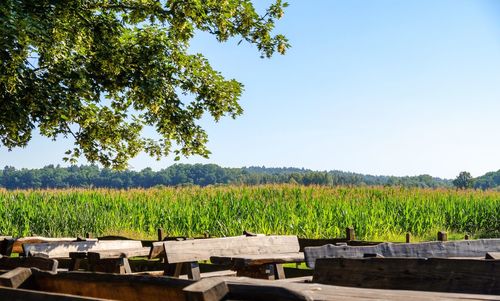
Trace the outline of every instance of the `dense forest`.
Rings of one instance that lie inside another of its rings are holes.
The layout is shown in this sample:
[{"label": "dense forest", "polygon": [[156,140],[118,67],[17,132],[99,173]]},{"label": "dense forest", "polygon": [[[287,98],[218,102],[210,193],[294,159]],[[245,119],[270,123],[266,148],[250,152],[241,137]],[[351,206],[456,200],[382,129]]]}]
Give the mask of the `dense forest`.
[{"label": "dense forest", "polygon": [[331,186],[340,185],[368,185],[417,187],[426,187],[433,188],[454,186],[451,180],[437,178],[426,175],[408,177],[380,176],[366,175],[340,171],[315,171],[301,168],[274,168],[258,167],[224,168],[214,164],[176,164],[164,169],[154,172],[150,167],[139,171],[116,171],[100,168],[94,165],[88,165],[64,167],[50,165],[40,169],[18,169],[7,166],[0,172],[0,186],[9,189],[48,188],[90,187],[122,188],[164,186],[197,185],[201,186],[233,184],[257,185],[262,184],[279,184],[286,183],[308,185],[327,185]]}]

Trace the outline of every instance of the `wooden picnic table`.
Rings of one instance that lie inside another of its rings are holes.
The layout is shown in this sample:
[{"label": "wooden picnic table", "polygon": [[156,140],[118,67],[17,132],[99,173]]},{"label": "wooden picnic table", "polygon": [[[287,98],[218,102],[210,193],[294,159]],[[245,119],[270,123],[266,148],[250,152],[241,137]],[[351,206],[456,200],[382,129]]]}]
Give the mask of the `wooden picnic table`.
[{"label": "wooden picnic table", "polygon": [[211,256],[210,261],[215,264],[225,265],[230,267],[232,269],[237,271],[237,276],[245,276],[257,278],[274,279],[284,279],[285,275],[283,267],[283,263],[300,263],[305,261],[304,254],[303,252],[297,252],[293,253],[245,254],[226,256]]},{"label": "wooden picnic table", "polygon": [[151,252],[151,256],[163,256],[166,264],[165,269],[165,275],[170,276],[179,277],[183,267],[187,267],[188,275],[190,279],[199,280],[201,276],[198,262],[213,259],[212,263],[217,260],[227,263],[226,266],[234,266],[232,262],[234,260],[237,267],[243,266],[237,269],[241,275],[258,278],[268,279],[283,278],[284,276],[284,270],[281,264],[285,262],[300,262],[304,261],[304,257],[303,253],[299,253],[298,237],[289,235],[267,236],[263,235],[249,236],[240,236],[178,241],[165,241],[153,243]]}]

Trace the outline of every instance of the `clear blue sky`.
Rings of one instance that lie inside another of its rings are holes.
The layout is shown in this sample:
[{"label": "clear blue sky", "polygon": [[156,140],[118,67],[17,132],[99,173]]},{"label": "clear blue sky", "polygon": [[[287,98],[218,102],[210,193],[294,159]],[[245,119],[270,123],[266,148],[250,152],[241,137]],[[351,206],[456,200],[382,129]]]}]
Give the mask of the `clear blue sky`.
[{"label": "clear blue sky", "polygon": [[[195,157],[180,161],[187,163],[215,163],[228,168],[255,165],[273,167],[291,166],[323,170],[336,169],[370,174],[399,175],[429,174],[453,179],[461,170],[470,171],[474,177],[500,168],[500,0],[317,0],[313,1],[289,0],[290,4],[283,19],[279,21],[277,31],[288,36],[292,47],[285,56],[276,56],[269,60],[260,58],[255,48],[242,44],[238,47],[235,40],[221,45],[208,35],[199,36],[193,41],[192,50],[206,55],[214,67],[229,78],[235,78],[245,84],[245,92],[241,100],[245,113],[235,120],[227,118],[216,124],[208,118],[200,122],[209,132],[211,156],[208,160]],[[63,152],[72,145],[67,141],[53,141],[35,136],[28,148],[8,152],[0,147],[0,166],[31,167],[62,163]],[[130,162],[133,169],[139,170],[148,166],[158,170],[175,163],[170,157],[158,162],[141,155]]]}]

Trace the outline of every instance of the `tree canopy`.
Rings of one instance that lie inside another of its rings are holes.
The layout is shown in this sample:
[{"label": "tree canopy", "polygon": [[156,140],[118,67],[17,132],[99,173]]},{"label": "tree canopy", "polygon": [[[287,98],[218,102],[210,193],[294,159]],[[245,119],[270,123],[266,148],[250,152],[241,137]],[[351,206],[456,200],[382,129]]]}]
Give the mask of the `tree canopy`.
[{"label": "tree canopy", "polygon": [[100,169],[97,165],[64,167],[49,165],[40,169],[17,169],[13,167],[7,166],[0,170],[0,186],[9,189],[87,187],[126,188],[140,187],[147,188],[155,186],[172,186],[197,185],[201,186],[234,184],[239,185],[286,184],[337,186],[345,185],[364,186],[376,186],[423,187],[427,188],[452,187],[451,181],[424,175],[409,177],[379,176],[368,175],[339,171],[316,171],[300,168],[274,168],[258,167],[224,168],[214,164],[176,164],[164,169],[154,172],[150,167],[139,171],[126,170],[116,171],[104,168]]},{"label": "tree canopy", "polygon": [[[270,5],[265,12],[259,14],[250,0],[84,0],[2,0],[0,4],[0,144],[9,149],[26,146],[32,137],[34,129],[38,128],[41,134],[52,139],[67,137],[74,139],[74,148],[68,150],[66,160],[73,162],[82,155],[90,162],[100,162],[104,167],[126,168],[128,160],[142,151],[157,158],[173,153],[177,157],[194,155],[208,156],[207,134],[196,122],[207,112],[217,121],[224,116],[235,117],[243,112],[238,102],[243,89],[242,84],[233,79],[227,79],[211,67],[204,55],[188,53],[189,43],[197,32],[208,32],[221,42],[234,38],[256,45],[262,57],[270,57],[277,52],[284,54],[289,45],[284,35],[273,33],[275,21],[282,16],[287,3],[277,0]],[[161,137],[157,140],[143,135],[143,127],[154,127]]]},{"label": "tree canopy", "polygon": [[464,189],[471,188],[474,186],[474,180],[470,173],[465,171],[463,171],[459,173],[459,174],[453,181],[453,185],[458,188],[460,189]]}]

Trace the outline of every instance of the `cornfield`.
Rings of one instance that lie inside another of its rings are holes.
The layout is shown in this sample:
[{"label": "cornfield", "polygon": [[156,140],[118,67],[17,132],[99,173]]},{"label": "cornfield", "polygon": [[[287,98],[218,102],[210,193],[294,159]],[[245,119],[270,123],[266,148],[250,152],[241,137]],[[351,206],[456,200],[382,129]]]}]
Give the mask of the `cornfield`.
[{"label": "cornfield", "polygon": [[343,237],[346,226],[354,226],[358,240],[402,240],[406,232],[410,232],[418,239],[432,239],[438,230],[446,230],[452,238],[467,233],[475,237],[500,237],[500,193],[492,191],[456,190],[439,190],[408,188],[362,187],[332,187],[281,185],[270,185],[253,187],[245,186],[164,188],[117,190],[96,189],[40,190],[18,190],[14,191],[0,190],[0,235],[26,236],[30,235],[59,236],[75,236],[90,232],[95,235],[116,234],[130,234],[139,238],[155,238],[157,228],[163,228],[169,236],[199,236],[208,232],[211,236],[240,235],[243,230],[271,234],[294,234],[300,237],[317,238]]}]

